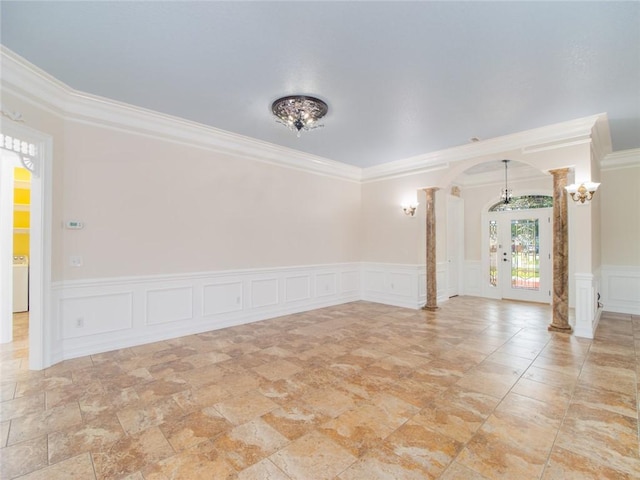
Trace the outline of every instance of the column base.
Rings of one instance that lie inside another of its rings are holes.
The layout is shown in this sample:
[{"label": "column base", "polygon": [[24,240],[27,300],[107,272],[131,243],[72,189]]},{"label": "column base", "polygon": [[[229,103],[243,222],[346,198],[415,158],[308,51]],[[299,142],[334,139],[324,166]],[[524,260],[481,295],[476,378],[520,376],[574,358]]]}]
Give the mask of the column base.
[{"label": "column base", "polygon": [[436,311],[440,310],[440,306],[439,308],[436,304],[436,306],[432,306],[426,305],[421,308],[422,310],[431,311]]},{"label": "column base", "polygon": [[549,325],[548,326],[548,331],[551,331],[563,333],[572,333],[573,329],[570,325],[564,326],[559,326],[551,324]]}]

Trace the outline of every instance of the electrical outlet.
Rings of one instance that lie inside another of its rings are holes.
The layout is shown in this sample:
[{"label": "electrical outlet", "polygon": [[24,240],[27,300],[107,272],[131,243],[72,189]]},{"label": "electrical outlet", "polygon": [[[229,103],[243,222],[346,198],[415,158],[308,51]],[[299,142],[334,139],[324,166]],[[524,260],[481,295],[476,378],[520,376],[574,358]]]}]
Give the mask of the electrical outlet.
[{"label": "electrical outlet", "polygon": [[84,326],[84,318],[82,317],[78,317],[76,320],[76,328],[83,328]]},{"label": "electrical outlet", "polygon": [[83,260],[82,256],[78,255],[74,255],[70,257],[70,265],[73,267],[81,267],[83,264]]}]

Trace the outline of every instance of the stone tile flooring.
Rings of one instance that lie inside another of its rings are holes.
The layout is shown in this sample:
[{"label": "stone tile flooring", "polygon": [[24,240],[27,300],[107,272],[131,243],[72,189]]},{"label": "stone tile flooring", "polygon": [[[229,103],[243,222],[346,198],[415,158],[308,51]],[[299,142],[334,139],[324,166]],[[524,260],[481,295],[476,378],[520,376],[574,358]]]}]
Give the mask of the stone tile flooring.
[{"label": "stone tile flooring", "polygon": [[640,316],[604,314],[594,341],[546,331],[550,318],[549,306],[457,296],[444,304],[439,312],[412,311],[363,301],[71,360],[39,372],[27,370],[26,316],[17,316],[14,343],[0,346],[1,372],[0,435],[1,479],[129,479],[347,480],[406,479],[640,479],[638,428],[637,372],[640,366]]}]

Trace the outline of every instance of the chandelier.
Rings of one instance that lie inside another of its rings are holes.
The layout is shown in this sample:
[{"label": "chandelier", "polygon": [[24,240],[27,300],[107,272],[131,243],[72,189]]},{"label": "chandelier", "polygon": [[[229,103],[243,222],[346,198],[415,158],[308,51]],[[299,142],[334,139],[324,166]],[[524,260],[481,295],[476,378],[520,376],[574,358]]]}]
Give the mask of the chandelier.
[{"label": "chandelier", "polygon": [[277,117],[277,121],[281,123],[291,130],[296,132],[299,138],[302,131],[307,131],[324,126],[317,122],[328,112],[328,105],[323,101],[314,97],[298,95],[280,98],[274,101],[271,108],[273,114]]},{"label": "chandelier", "polygon": [[512,189],[508,189],[507,172],[508,164],[511,160],[505,159],[501,161],[504,163],[505,167],[505,187],[502,191],[501,195],[501,199],[505,205],[510,203],[511,200],[513,196],[512,193]]}]

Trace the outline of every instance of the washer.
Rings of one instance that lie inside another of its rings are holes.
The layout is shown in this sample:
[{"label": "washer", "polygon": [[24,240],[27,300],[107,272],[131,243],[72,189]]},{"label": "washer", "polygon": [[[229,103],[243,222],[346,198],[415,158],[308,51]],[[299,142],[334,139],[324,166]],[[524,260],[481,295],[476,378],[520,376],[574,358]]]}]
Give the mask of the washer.
[{"label": "washer", "polygon": [[29,310],[29,265],[28,256],[13,256],[13,312],[25,312]]}]

